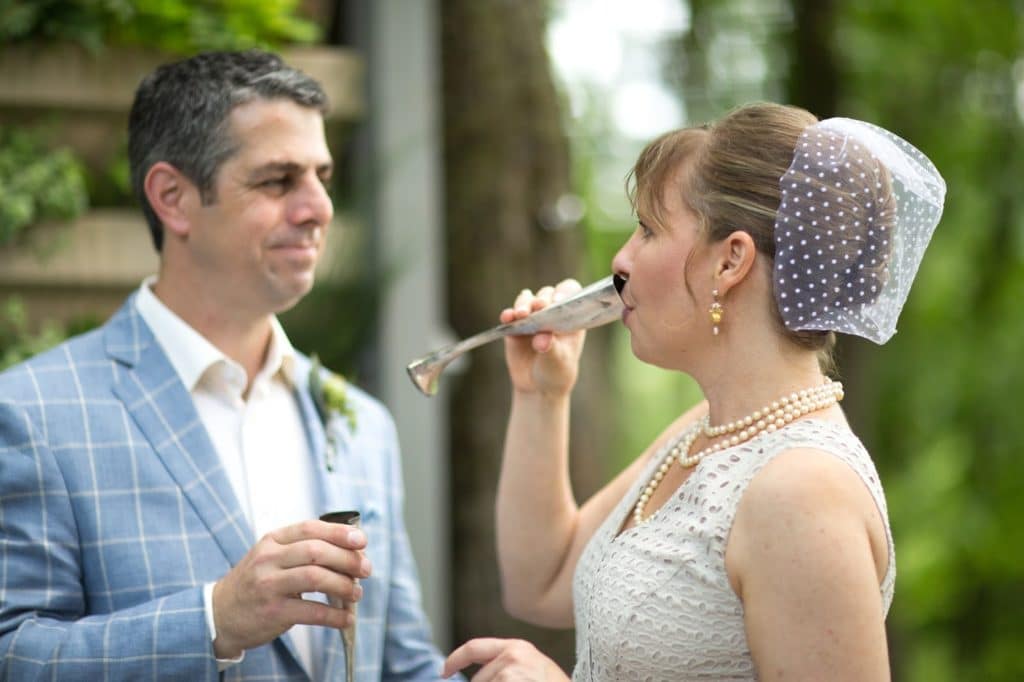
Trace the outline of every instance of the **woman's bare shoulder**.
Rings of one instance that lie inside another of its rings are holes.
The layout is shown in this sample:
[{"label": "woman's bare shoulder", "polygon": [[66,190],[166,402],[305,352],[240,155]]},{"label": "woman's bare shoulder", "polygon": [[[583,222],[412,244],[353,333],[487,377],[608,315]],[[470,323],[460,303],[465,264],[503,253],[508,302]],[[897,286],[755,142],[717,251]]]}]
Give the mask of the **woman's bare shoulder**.
[{"label": "woman's bare shoulder", "polygon": [[764,568],[771,565],[781,566],[797,557],[818,557],[818,560],[835,553],[835,547],[855,545],[870,553],[871,547],[882,542],[881,537],[872,539],[872,535],[884,533],[877,505],[859,475],[847,464],[827,451],[808,447],[788,449],[776,456],[754,476],[739,502],[730,535],[727,557],[732,580],[736,579],[735,571],[743,566]]}]

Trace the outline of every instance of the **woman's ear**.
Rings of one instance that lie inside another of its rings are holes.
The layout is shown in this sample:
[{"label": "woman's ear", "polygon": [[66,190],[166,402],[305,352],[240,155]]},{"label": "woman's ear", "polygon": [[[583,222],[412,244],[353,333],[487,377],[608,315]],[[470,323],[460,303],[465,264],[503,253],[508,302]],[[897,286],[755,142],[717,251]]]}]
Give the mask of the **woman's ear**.
[{"label": "woman's ear", "polygon": [[741,230],[736,230],[719,243],[719,257],[716,263],[713,275],[716,283],[716,287],[722,295],[745,279],[753,266],[755,261],[756,253],[756,246],[750,234]]},{"label": "woman's ear", "polygon": [[183,237],[187,235],[190,227],[189,207],[190,191],[194,191],[194,186],[175,166],[163,161],[154,164],[147,173],[144,181],[143,188],[152,209],[163,225],[166,232]]}]

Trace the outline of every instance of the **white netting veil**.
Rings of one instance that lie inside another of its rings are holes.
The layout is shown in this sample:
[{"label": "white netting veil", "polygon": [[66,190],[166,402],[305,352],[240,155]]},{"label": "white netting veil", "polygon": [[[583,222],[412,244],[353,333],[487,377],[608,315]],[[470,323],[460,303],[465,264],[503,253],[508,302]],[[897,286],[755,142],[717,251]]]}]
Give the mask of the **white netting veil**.
[{"label": "white netting veil", "polygon": [[780,181],[781,201],[775,224],[774,292],[785,325],[793,331],[828,330],[861,336],[882,345],[896,332],[896,323],[928,243],[941,215],[946,189],[945,183],[928,157],[903,139],[878,126],[851,119],[833,118],[809,126],[799,137],[792,164]]}]

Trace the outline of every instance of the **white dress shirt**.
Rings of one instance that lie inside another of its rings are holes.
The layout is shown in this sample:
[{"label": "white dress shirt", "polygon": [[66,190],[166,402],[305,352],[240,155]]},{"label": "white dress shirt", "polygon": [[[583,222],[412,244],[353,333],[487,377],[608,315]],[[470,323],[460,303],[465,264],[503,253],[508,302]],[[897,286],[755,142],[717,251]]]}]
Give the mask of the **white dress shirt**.
[{"label": "white dress shirt", "polygon": [[[272,334],[264,365],[253,379],[249,394],[245,395],[247,379],[245,369],[225,355],[160,301],[151,290],[156,276],[145,279],[135,300],[138,312],[152,331],[184,384],[189,391],[257,540],[269,532],[316,516],[314,468],[301,412],[293,392],[295,351],[276,318],[271,318]],[[320,660],[323,646],[321,640],[322,628],[297,624],[290,629],[302,666],[316,680],[319,672],[313,662]],[[212,583],[205,586],[204,595],[207,621],[212,637],[217,636],[212,615]],[[237,661],[221,661],[221,669]]]}]

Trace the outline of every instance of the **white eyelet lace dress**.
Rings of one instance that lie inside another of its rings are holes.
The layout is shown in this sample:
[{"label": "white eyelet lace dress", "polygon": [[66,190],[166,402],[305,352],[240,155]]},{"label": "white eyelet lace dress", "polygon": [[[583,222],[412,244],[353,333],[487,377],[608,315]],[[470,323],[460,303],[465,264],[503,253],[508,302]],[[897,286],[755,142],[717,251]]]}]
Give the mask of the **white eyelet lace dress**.
[{"label": "white eyelet lace dress", "polygon": [[730,586],[725,567],[726,543],[740,498],[755,475],[780,452],[795,448],[814,448],[839,458],[858,474],[872,494],[884,521],[889,545],[888,569],[879,590],[885,614],[892,600],[895,575],[895,560],[884,495],[873,461],[858,438],[845,426],[827,421],[799,420],[777,431],[706,457],[674,494],[645,524],[617,533],[665,452],[657,453],[624,498],[592,538],[578,562],[573,585],[577,649],[574,681],[627,680],[631,682],[703,680],[757,680],[745,634],[742,604]]}]

